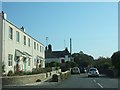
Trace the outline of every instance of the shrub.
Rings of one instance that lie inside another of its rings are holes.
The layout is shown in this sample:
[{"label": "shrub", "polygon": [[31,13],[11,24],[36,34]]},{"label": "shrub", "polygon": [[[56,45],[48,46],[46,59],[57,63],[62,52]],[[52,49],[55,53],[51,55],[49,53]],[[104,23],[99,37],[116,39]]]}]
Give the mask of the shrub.
[{"label": "shrub", "polygon": [[13,76],[14,74],[12,70],[11,69],[8,73],[8,76]]},{"label": "shrub", "polygon": [[16,70],[15,75],[20,75],[20,76],[24,75],[24,72],[22,71],[17,71]]},{"label": "shrub", "polygon": [[29,71],[28,71],[24,73],[26,74],[24,75],[31,75],[33,73]]}]

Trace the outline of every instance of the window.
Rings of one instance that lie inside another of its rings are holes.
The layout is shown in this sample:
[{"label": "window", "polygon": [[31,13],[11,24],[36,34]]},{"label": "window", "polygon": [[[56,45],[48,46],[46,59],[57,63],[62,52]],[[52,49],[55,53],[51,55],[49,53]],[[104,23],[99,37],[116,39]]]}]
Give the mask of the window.
[{"label": "window", "polygon": [[36,49],[36,42],[34,42],[34,49]]},{"label": "window", "polygon": [[16,31],[16,41],[19,42],[20,40],[20,35],[18,31]]},{"label": "window", "polygon": [[30,38],[28,38],[28,45],[30,48]]},{"label": "window", "polygon": [[24,45],[26,45],[26,36],[24,36]]},{"label": "window", "polygon": [[40,53],[41,51],[41,45],[40,47]]},{"label": "window", "polygon": [[42,52],[44,52],[44,48],[42,46]]},{"label": "window", "polygon": [[12,41],[13,37],[13,28],[9,27],[9,37]]},{"label": "window", "polygon": [[12,66],[13,56],[12,54],[8,54],[8,66]]},{"label": "window", "polygon": [[30,66],[30,58],[28,58],[28,66]]},{"label": "window", "polygon": [[37,50],[39,50],[38,43],[37,45]]},{"label": "window", "polygon": [[34,59],[34,66],[36,66],[36,59]]}]

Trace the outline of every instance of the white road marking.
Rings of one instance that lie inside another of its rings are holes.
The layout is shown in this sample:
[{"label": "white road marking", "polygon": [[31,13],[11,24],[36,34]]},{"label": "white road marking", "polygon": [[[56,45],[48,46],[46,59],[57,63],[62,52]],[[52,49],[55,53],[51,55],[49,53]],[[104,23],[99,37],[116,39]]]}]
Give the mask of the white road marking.
[{"label": "white road marking", "polygon": [[100,83],[97,83],[102,89],[103,87]]}]

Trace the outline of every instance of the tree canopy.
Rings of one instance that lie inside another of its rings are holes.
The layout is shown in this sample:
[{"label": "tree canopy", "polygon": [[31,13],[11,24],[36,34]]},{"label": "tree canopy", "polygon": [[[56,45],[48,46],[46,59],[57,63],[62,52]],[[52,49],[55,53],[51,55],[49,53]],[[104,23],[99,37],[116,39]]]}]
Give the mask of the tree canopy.
[{"label": "tree canopy", "polygon": [[86,66],[91,65],[94,59],[91,55],[84,54],[81,50],[79,53],[76,53],[72,54],[73,59],[74,57],[74,62],[76,62],[79,66],[88,67]]},{"label": "tree canopy", "polygon": [[116,69],[120,70],[120,51],[116,51],[118,52],[113,53],[112,57],[111,55],[112,63],[115,67]]}]

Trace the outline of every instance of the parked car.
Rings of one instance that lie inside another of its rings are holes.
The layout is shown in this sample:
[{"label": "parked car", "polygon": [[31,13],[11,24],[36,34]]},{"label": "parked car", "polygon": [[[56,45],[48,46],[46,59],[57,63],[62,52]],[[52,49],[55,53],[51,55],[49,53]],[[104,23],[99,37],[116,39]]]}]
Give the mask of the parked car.
[{"label": "parked car", "polygon": [[71,74],[80,74],[80,69],[77,67],[73,67],[71,70]]},{"label": "parked car", "polygon": [[82,73],[86,73],[87,72],[86,68],[82,67],[80,67],[80,72]]},{"label": "parked car", "polygon": [[88,77],[93,76],[97,76],[98,77],[99,76],[99,72],[97,68],[90,68],[88,72]]}]

